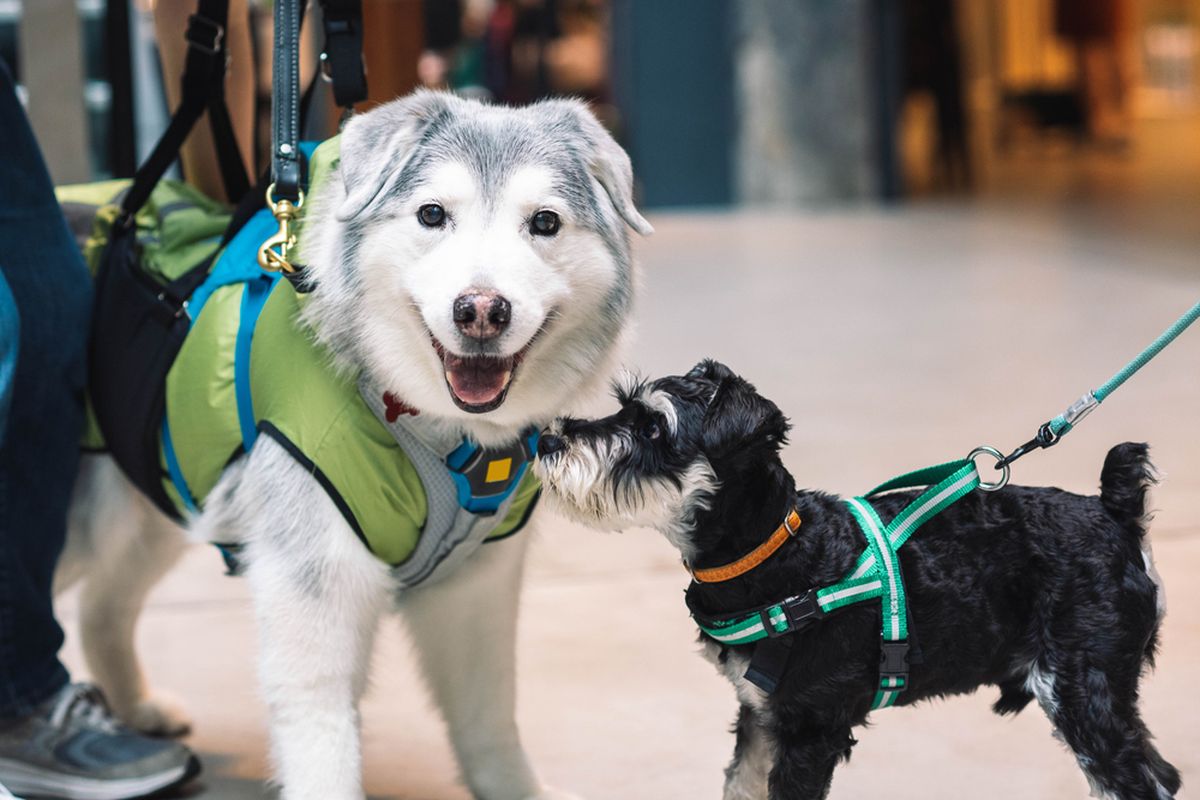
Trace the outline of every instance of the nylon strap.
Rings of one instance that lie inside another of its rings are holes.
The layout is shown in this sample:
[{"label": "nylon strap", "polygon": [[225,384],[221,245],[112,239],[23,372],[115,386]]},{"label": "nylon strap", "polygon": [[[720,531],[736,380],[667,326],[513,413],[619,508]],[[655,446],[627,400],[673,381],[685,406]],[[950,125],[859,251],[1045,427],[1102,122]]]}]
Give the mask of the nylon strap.
[{"label": "nylon strap", "polygon": [[[123,218],[130,220],[144,204],[165,172],[176,159],[186,138],[204,111],[224,106],[223,89],[226,61],[226,51],[224,42],[229,0],[199,0],[196,13],[189,17],[185,38],[188,46],[181,83],[181,100],[168,125],[155,147],[136,172],[131,186],[121,204]],[[224,132],[218,118],[214,133],[219,147],[218,154],[225,180],[234,177],[235,165],[227,164],[220,151]],[[226,185],[227,192],[237,187]]]},{"label": "nylon strap", "polygon": [[[721,618],[705,618],[693,615],[704,634],[725,645],[742,645],[794,632],[835,611],[857,603],[881,598],[881,680],[871,708],[890,707],[907,686],[907,655],[908,621],[907,604],[897,551],[919,527],[979,486],[980,480],[974,461],[963,459],[907,473],[878,486],[867,495],[845,501],[867,540],[867,547],[852,570],[842,581],[757,608]],[[868,499],[889,491],[924,486],[928,487],[885,526]]]},{"label": "nylon strap", "polygon": [[362,0],[322,0],[325,41],[323,59],[327,74],[332,83],[334,97],[336,104],[349,110],[355,104],[366,100],[368,95],[363,57]]}]

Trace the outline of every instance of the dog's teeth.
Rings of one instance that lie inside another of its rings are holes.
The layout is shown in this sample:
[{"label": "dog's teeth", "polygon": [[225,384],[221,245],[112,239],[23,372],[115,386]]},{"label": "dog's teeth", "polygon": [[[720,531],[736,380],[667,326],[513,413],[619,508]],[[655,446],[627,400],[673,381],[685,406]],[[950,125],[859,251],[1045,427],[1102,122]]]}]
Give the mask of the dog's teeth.
[{"label": "dog's teeth", "polygon": [[447,370],[447,371],[444,372],[445,378],[448,383],[452,382],[452,376],[451,372]]}]

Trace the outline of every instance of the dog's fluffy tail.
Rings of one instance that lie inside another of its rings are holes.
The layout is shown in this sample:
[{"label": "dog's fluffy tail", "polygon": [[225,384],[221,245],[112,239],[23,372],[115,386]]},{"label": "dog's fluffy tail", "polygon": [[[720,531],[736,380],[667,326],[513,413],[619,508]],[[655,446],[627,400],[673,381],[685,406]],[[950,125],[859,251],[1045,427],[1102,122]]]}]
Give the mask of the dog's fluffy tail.
[{"label": "dog's fluffy tail", "polygon": [[[1147,632],[1143,652],[1144,660],[1153,666],[1158,643],[1159,628],[1166,611],[1165,593],[1162,581],[1155,567],[1146,533],[1149,517],[1146,507],[1146,495],[1149,487],[1157,483],[1155,471],[1149,459],[1148,444],[1127,442],[1113,447],[1107,455],[1101,474],[1100,500],[1104,508],[1137,543],[1140,550],[1145,571],[1154,585],[1155,620]],[[1173,780],[1171,775],[1164,772],[1158,779],[1166,786]]]},{"label": "dog's fluffy tail", "polygon": [[1113,447],[1106,457],[1100,480],[1100,501],[1113,518],[1140,537],[1144,535],[1147,521],[1146,498],[1148,488],[1156,483],[1155,470],[1149,459],[1149,446],[1145,443],[1126,442]]}]

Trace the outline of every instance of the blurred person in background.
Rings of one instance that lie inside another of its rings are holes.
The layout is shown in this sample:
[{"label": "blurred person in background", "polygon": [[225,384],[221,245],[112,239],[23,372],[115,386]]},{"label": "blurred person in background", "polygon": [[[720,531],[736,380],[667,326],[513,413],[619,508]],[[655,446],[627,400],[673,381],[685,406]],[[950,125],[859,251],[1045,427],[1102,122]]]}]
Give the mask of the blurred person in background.
[{"label": "blurred person in background", "polygon": [[1134,0],[1055,0],[1055,29],[1057,34],[1072,45],[1075,53],[1080,96],[1085,112],[1088,134],[1096,143],[1122,148],[1129,144],[1132,121],[1129,96],[1132,80],[1133,60],[1130,53],[1134,22]]}]

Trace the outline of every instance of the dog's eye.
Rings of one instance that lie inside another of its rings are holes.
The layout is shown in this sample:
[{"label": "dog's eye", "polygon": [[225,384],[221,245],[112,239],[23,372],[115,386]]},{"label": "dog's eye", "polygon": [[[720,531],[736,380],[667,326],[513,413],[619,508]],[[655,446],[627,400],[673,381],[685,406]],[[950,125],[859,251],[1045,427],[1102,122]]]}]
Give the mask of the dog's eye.
[{"label": "dog's eye", "polygon": [[561,222],[559,215],[552,211],[546,210],[542,210],[533,215],[530,221],[530,233],[536,236],[553,236],[560,230]]},{"label": "dog's eye", "polygon": [[444,208],[437,204],[426,204],[419,207],[417,216],[420,222],[424,227],[436,228],[444,225],[446,218],[446,214]]},{"label": "dog's eye", "polygon": [[658,421],[654,420],[650,420],[642,427],[642,435],[651,440],[655,440],[659,439],[662,433],[662,428]]}]

